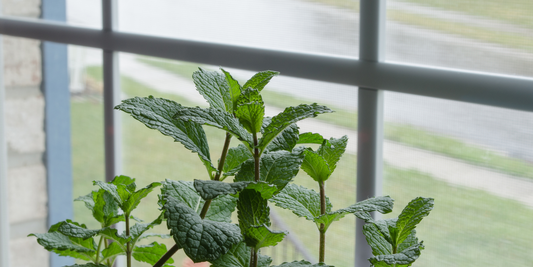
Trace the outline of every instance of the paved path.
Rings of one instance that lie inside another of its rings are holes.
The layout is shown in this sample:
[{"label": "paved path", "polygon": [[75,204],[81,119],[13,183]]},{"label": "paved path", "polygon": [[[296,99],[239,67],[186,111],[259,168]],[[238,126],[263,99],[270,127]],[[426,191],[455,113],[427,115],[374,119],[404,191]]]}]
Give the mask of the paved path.
[{"label": "paved path", "polygon": [[[489,169],[476,166],[448,157],[385,140],[383,153],[385,161],[395,167],[406,169],[415,169],[452,184],[471,188],[484,190],[498,196],[516,200],[528,206],[533,208],[533,181],[496,172]],[[203,97],[198,94],[192,82],[172,74],[139,62],[132,56],[122,56],[121,61],[121,70],[122,74],[144,83],[161,92],[178,94],[193,102],[199,103],[205,103]],[[299,123],[302,132],[319,132],[326,137],[347,135],[351,141],[347,148],[347,152],[355,154],[357,150],[356,144],[357,132],[346,128],[335,126],[316,120],[309,119]],[[278,113],[282,110],[271,107],[267,107],[270,116]]]}]

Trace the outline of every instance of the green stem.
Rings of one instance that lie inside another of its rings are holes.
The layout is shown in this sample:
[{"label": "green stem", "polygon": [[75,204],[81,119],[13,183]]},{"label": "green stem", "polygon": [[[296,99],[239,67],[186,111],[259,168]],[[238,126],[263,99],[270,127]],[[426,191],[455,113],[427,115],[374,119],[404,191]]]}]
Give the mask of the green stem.
[{"label": "green stem", "polygon": [[[222,172],[229,147],[232,135],[230,133],[226,133],[226,136],[223,149],[221,155],[218,167],[217,172],[214,178],[215,181],[219,181]],[[160,267],[164,265],[180,248],[177,243],[168,250],[153,267]],[[207,200],[204,204],[201,211],[200,216],[204,220],[212,200]]]},{"label": "green stem", "polygon": [[[108,241],[107,239],[106,239],[104,239],[104,246],[106,250],[109,246]],[[111,267],[112,265],[111,260],[109,259],[105,260],[107,261],[107,266]]]},{"label": "green stem", "polygon": [[153,267],[160,267],[164,265],[172,256],[173,255],[181,248],[176,244],[168,250],[160,259]]},{"label": "green stem", "polygon": [[100,252],[103,239],[103,236],[101,236],[99,241],[97,249],[96,256],[95,264],[98,265],[99,263]]},{"label": "green stem", "polygon": [[226,157],[228,152],[231,139],[232,135],[230,133],[226,133],[226,136],[223,149],[221,155],[219,163],[217,172],[214,179],[215,181],[219,181],[225,162]]},{"label": "green stem", "polygon": [[255,172],[255,180],[257,183],[260,179],[260,157],[258,145],[258,141],[257,134],[255,133],[253,134],[254,144],[254,150]]},{"label": "green stem", "polygon": [[[319,263],[324,263],[325,261],[325,243],[326,233],[325,224],[320,224],[320,228],[319,230],[320,234],[319,245]],[[326,200],[325,189],[325,185],[323,181],[321,181],[320,183],[319,181],[320,193],[320,199],[321,215],[324,215],[326,212]]]},{"label": "green stem", "polygon": [[[126,249],[127,263],[127,267],[131,267],[131,262],[132,252],[131,241],[128,241],[127,244]],[[130,225],[129,220],[130,214],[125,212],[126,236],[128,239],[130,236]]]},{"label": "green stem", "polygon": [[257,252],[255,248],[252,248],[251,253],[251,258],[250,267],[257,267],[258,263],[258,250]]}]

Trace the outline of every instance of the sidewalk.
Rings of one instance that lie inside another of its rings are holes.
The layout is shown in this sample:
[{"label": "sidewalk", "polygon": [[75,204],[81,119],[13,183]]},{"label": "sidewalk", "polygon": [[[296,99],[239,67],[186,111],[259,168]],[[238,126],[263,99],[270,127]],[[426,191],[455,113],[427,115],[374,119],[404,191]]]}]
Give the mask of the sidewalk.
[{"label": "sidewalk", "polygon": [[[384,140],[383,156],[385,162],[397,168],[406,169],[415,169],[452,184],[476,189],[480,189],[501,197],[513,199],[533,208],[533,181],[524,178],[516,177],[493,171],[489,169],[465,163],[459,160],[431,152],[403,145],[392,141]],[[139,62],[132,56],[121,56],[121,68],[122,74],[148,85],[161,92],[178,94],[195,103],[205,103],[204,99],[196,90],[192,80],[187,80],[172,74]],[[356,155],[357,147],[357,132],[353,130],[328,124],[317,120],[308,119],[298,123],[302,132],[319,132],[327,138],[334,136],[339,137],[347,134],[350,140],[346,151]],[[267,110],[270,116],[280,113],[280,109],[268,106]]]}]

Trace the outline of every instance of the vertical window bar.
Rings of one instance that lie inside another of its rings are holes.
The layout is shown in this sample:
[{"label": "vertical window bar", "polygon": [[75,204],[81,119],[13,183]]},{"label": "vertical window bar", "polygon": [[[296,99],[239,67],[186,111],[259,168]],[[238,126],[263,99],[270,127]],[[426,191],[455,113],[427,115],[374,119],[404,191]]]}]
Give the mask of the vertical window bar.
[{"label": "vertical window bar", "polygon": [[[9,267],[10,263],[10,251],[9,247],[10,235],[8,195],[7,168],[7,145],[5,136],[6,132],[5,127],[5,115],[4,111],[5,103],[5,91],[3,75],[4,69],[3,56],[0,56],[0,267]],[[3,55],[3,39],[0,34],[0,55]],[[2,14],[2,5],[0,2],[0,14]]]},{"label": "vertical window bar", "polygon": [[[380,195],[382,190],[382,175],[383,161],[382,156],[383,134],[383,91],[376,88],[364,88],[360,87],[358,93],[358,148],[357,153],[358,157],[357,166],[357,201],[361,201],[370,197]],[[359,57],[361,61],[374,62],[378,62],[382,60],[384,56],[386,7],[386,0],[360,0],[360,46]],[[355,265],[360,267],[369,265],[368,258],[372,257],[372,252],[362,232],[364,221],[357,219],[356,232],[356,240]],[[379,214],[373,214],[374,219]]]},{"label": "vertical window bar", "polygon": [[[42,88],[45,98],[45,120],[46,146],[45,159],[47,171],[48,213],[48,226],[73,217],[72,190],[72,177],[70,111],[70,98],[68,68],[68,53],[66,45],[52,42],[42,42],[43,74]],[[42,0],[42,19],[66,22],[66,0]],[[55,253],[51,253],[50,262],[51,266],[61,266],[74,264],[74,260],[66,257],[61,257]]]},{"label": "vertical window bar", "polygon": [[[114,106],[119,103],[120,99],[119,69],[118,62],[118,53],[112,50],[104,50],[103,53],[104,101],[105,157],[106,181],[111,181],[120,171],[120,124],[118,112],[114,112]],[[117,0],[102,0],[102,5],[103,31],[110,32],[117,29]]]}]

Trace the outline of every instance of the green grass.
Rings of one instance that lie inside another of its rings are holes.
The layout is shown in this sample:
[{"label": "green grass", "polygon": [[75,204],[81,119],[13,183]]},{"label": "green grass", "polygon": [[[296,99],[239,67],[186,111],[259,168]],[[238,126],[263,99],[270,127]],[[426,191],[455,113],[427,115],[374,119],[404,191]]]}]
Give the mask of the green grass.
[{"label": "green grass", "polygon": [[424,6],[435,7],[459,12],[479,16],[481,16],[522,26],[526,28],[533,29],[533,2],[529,0],[509,0],[505,1],[495,0],[448,0],[444,1],[440,0],[406,0],[406,1],[419,4]]},{"label": "green grass", "polygon": [[[414,147],[430,151],[454,158],[462,160],[468,163],[492,169],[504,173],[533,179],[533,164],[523,160],[509,157],[500,154],[477,146],[471,145],[459,140],[409,125],[386,122],[385,124],[384,135],[386,139]],[[353,111],[349,111],[335,106],[329,106],[337,112],[318,116],[316,119],[353,130],[357,130],[357,113]],[[190,63],[177,63],[167,60],[160,60],[148,58],[142,58],[141,61],[145,63],[162,69],[168,71],[181,77],[192,77],[187,71],[195,70]],[[267,89],[262,91],[262,93],[265,103],[269,105],[281,108],[288,106],[293,106],[302,103],[311,103],[314,101],[296,98],[292,96],[271,91]]]},{"label": "green grass", "polygon": [[[387,12],[387,19],[414,26],[434,30],[489,43],[499,44],[511,48],[520,49],[529,52],[533,52],[533,37],[476,26],[440,19],[433,18],[429,16],[413,13],[403,10],[395,10],[389,9]],[[484,17],[517,25],[533,31],[533,2],[526,0],[513,0],[504,2],[495,0],[486,1],[476,0],[467,1],[463,0],[453,0],[449,1],[435,0],[404,0],[425,6],[434,7],[466,14]],[[359,0],[348,1],[342,0],[306,0],[308,1],[350,10],[359,13]]]},{"label": "green grass", "polygon": [[533,52],[533,37],[508,32],[504,32],[487,28],[476,26],[470,26],[463,23],[459,23],[442,19],[438,19],[423,15],[397,10],[388,10],[388,18],[392,20],[407,24],[432,30],[435,30],[459,36],[473,39],[484,42],[497,44],[511,48],[520,49],[529,52]]},{"label": "green grass", "polygon": [[[421,257],[414,266],[456,266],[460,267],[483,266],[528,266],[533,260],[533,256],[530,252],[533,233],[531,226],[533,210],[512,200],[501,198],[482,191],[453,186],[417,171],[397,169],[386,165],[383,194],[387,194],[396,199],[395,209],[392,215],[396,216],[410,199],[419,196],[435,198],[435,211],[419,225],[418,234],[426,246]],[[173,143],[172,139],[146,127],[128,116],[122,116],[124,169],[122,173],[136,178],[139,186],[168,178],[178,180],[207,179],[204,168],[197,156],[184,149],[180,143]],[[102,103],[91,99],[72,100],[74,192],[76,196],[86,194],[92,189],[92,180],[103,179]],[[355,203],[356,156],[348,154],[343,156],[334,174],[327,183],[327,191],[335,210]],[[336,266],[352,266],[354,258],[354,218],[350,216],[333,225],[328,232],[327,262]],[[313,254],[318,254],[318,233],[314,224],[304,219],[297,219],[290,212],[280,211],[286,222]],[[148,87],[131,79],[122,79],[123,91],[130,96],[137,95],[143,96],[170,97],[179,101],[178,96],[161,94]],[[142,202],[135,216],[149,220],[157,215],[157,194],[153,194]],[[216,160],[221,149],[223,134],[206,126],[213,159]],[[316,182],[300,171],[294,182],[317,190]],[[90,222],[90,215],[81,204],[75,211],[76,221]],[[180,252],[175,258],[179,264],[184,254]],[[155,230],[159,232],[168,232],[164,226]],[[169,247],[173,240],[166,240]],[[278,250],[277,256],[283,253]]]}]

